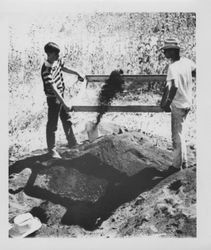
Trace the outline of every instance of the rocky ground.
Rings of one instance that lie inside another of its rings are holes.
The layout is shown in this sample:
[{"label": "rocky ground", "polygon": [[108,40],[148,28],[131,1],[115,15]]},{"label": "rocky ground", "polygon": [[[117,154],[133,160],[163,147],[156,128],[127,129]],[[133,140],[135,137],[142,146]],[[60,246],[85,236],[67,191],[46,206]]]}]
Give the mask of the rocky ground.
[{"label": "rocky ground", "polygon": [[74,149],[69,149],[64,145],[59,145],[58,149],[63,159],[52,160],[47,157],[44,150],[38,150],[11,163],[9,169],[9,221],[11,225],[15,216],[22,213],[30,212],[41,220],[43,226],[36,232],[28,237],[122,237],[151,235],[162,237],[196,237],[196,154],[194,145],[190,144],[188,148],[189,162],[189,168],[180,172],[171,174],[166,171],[171,162],[172,152],[169,145],[163,137],[151,136],[140,131],[126,132],[115,129],[115,134],[105,135],[90,143],[86,141]]}]

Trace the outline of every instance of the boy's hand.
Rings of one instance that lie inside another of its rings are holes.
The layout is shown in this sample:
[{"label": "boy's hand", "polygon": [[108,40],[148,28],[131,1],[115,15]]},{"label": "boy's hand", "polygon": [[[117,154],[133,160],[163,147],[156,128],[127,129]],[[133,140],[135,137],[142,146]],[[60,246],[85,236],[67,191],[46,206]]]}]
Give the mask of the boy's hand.
[{"label": "boy's hand", "polygon": [[78,80],[82,82],[84,81],[84,78],[79,75],[78,76]]},{"label": "boy's hand", "polygon": [[73,107],[71,106],[64,105],[64,108],[66,112],[72,112],[73,111]]},{"label": "boy's hand", "polygon": [[171,109],[169,105],[167,105],[161,108],[166,112],[171,112]]},{"label": "boy's hand", "polygon": [[160,107],[166,112],[171,112],[171,107],[170,106],[172,102],[172,100],[168,99],[166,103],[163,105],[161,104],[163,103],[160,103]]}]

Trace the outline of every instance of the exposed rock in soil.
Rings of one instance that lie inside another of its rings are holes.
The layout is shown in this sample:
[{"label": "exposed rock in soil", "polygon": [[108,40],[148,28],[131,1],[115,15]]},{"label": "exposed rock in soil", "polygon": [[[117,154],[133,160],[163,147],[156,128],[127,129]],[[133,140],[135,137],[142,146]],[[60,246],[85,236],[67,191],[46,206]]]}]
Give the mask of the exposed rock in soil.
[{"label": "exposed rock in soil", "polygon": [[[86,143],[71,150],[61,146],[59,150],[63,158],[56,160],[49,159],[46,154],[33,156],[18,161],[10,166],[9,192],[10,196],[9,218],[11,223],[15,215],[26,212],[30,212],[42,221],[42,228],[31,236],[38,237],[64,237],[101,236],[105,237],[155,235],[162,236],[191,237],[196,236],[196,182],[195,184],[196,174],[194,167],[170,176],[166,171],[171,162],[171,151],[156,146],[149,137],[140,133],[133,132],[107,136],[98,139],[92,143]],[[193,160],[192,166],[195,164]]]}]

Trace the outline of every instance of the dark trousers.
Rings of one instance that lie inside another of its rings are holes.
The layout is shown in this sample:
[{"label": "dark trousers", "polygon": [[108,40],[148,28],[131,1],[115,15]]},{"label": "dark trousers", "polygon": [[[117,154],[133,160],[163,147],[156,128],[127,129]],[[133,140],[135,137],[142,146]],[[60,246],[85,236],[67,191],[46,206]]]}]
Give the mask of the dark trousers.
[{"label": "dark trousers", "polygon": [[76,144],[76,140],[73,132],[72,127],[71,117],[69,113],[65,111],[62,104],[60,104],[56,98],[52,97],[47,97],[48,111],[48,118],[46,130],[46,136],[48,149],[51,150],[55,148],[55,140],[59,117],[60,117],[63,127],[68,143],[69,146],[73,146]]}]

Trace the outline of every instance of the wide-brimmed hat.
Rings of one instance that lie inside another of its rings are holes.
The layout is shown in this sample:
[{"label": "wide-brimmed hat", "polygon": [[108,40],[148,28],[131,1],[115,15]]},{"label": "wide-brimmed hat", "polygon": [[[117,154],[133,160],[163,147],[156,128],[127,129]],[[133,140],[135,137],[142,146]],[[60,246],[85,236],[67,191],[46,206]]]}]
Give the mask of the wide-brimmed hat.
[{"label": "wide-brimmed hat", "polygon": [[164,42],[164,46],[160,49],[162,50],[173,49],[180,49],[179,42],[177,39],[173,38],[168,38],[170,39],[166,39]]},{"label": "wide-brimmed hat", "polygon": [[28,213],[27,213],[16,216],[14,219],[14,223],[13,227],[9,230],[9,236],[13,238],[23,238],[29,235],[38,230],[41,226],[42,225],[40,221],[37,217],[33,217],[32,214]]}]

